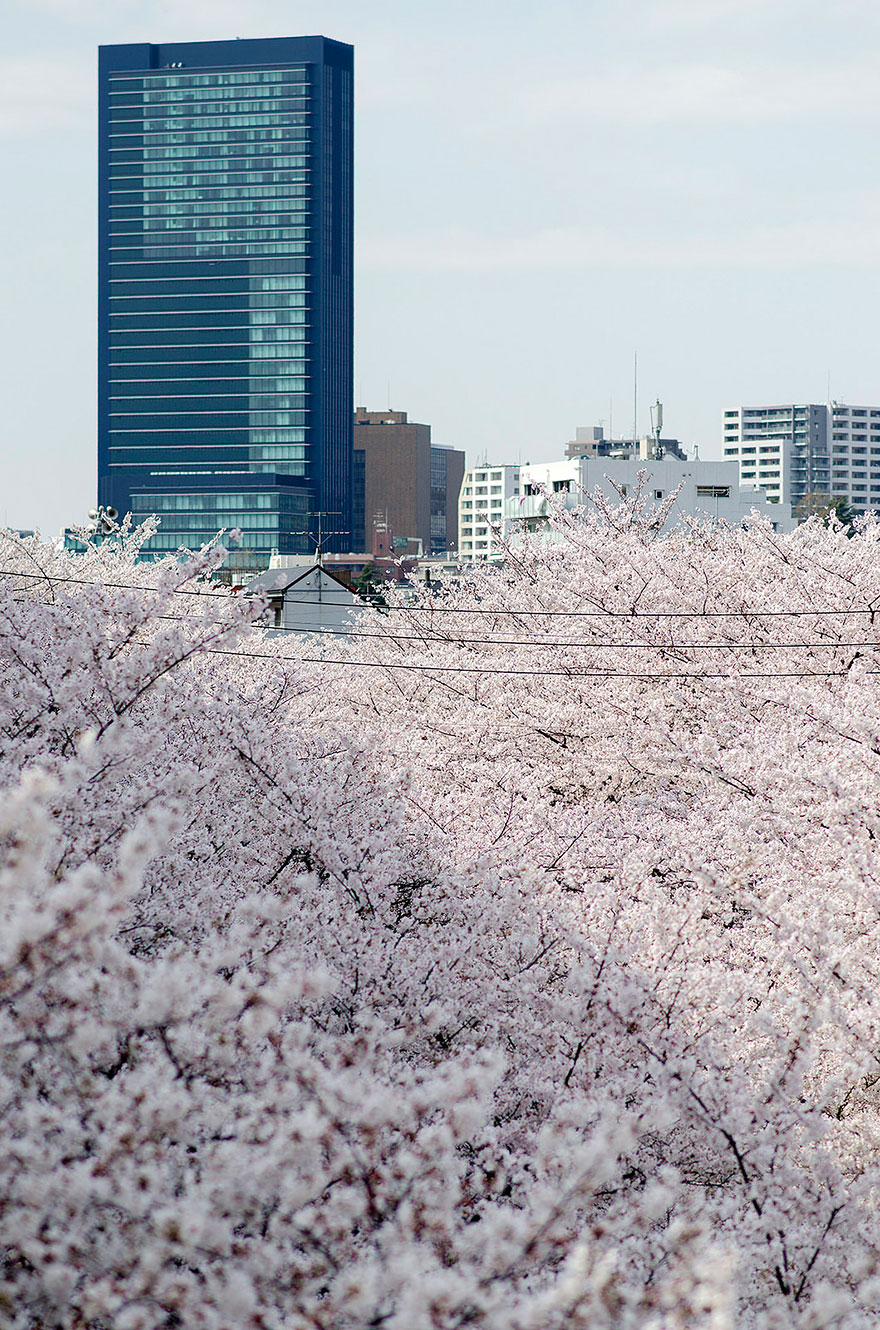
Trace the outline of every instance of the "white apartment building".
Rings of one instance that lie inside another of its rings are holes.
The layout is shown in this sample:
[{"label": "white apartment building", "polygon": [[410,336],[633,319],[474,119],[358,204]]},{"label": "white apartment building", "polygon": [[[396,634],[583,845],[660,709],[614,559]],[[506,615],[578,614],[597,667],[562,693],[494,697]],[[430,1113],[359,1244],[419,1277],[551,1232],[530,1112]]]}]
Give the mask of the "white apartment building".
[{"label": "white apartment building", "polygon": [[520,496],[520,466],[504,465],[478,467],[465,472],[459,498],[459,552],[463,562],[499,556],[506,501]]},{"label": "white apartment building", "polygon": [[597,487],[613,503],[621,502],[615,486],[625,496],[634,494],[643,474],[646,478],[643,495],[649,504],[660,503],[678,491],[664,527],[669,531],[686,515],[701,520],[739,525],[755,510],[770,520],[777,531],[790,531],[796,524],[788,504],[770,502],[761,489],[740,484],[737,464],[733,461],[684,460],[667,454],[658,459],[587,457],[537,465],[525,465],[520,468],[520,495],[506,501],[503,537],[513,537],[518,529],[538,529],[545,523],[551,495],[558,496],[568,508],[584,505]]},{"label": "white apartment building", "polygon": [[796,506],[806,494],[820,493],[843,499],[857,511],[880,510],[880,407],[850,406],[834,401],[826,404],[799,404],[731,409],[724,412],[724,458],[737,461],[741,483],[762,486],[769,498]]}]

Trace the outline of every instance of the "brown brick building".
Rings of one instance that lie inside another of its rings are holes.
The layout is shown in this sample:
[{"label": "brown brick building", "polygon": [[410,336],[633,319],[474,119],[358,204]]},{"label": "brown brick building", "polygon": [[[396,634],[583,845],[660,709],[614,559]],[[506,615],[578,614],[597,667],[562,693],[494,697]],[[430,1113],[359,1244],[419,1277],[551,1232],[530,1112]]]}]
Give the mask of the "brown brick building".
[{"label": "brown brick building", "polygon": [[359,406],[354,415],[355,485],[355,544],[361,541],[360,548],[366,548],[374,522],[387,523],[396,537],[421,540],[424,554],[442,553],[457,546],[457,504],[465,463],[464,452],[452,448],[432,446],[430,426],[408,421],[406,412],[388,411],[371,412]]}]

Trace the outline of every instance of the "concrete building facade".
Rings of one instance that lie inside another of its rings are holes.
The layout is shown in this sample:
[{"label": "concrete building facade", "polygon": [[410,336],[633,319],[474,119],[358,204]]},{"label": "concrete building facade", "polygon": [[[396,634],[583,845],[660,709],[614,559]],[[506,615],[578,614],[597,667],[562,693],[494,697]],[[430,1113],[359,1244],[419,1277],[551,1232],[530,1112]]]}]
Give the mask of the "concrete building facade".
[{"label": "concrete building facade", "polygon": [[[657,441],[651,435],[637,438],[606,438],[603,426],[577,427],[575,439],[566,444],[565,457],[569,459],[584,457],[619,457],[623,458],[638,457],[645,459],[656,455]],[[659,447],[663,455],[671,455],[685,461],[687,455],[684,445],[677,439],[660,437]]]},{"label": "concrete building facade", "polygon": [[828,494],[833,499],[844,499],[856,512],[880,511],[880,407],[852,406],[834,401],[824,404],[811,403],[727,409],[724,414],[724,458],[738,462],[741,483],[761,485],[770,499],[796,506],[809,494]]},{"label": "concrete building facade", "polygon": [[520,495],[520,465],[487,465],[468,470],[464,473],[459,502],[459,553],[464,562],[496,556],[499,551],[499,543],[503,537],[503,528],[506,502]]},{"label": "concrete building facade", "polygon": [[613,503],[620,503],[620,492],[625,497],[634,495],[644,476],[643,497],[648,505],[661,504],[677,494],[663,529],[670,530],[685,516],[698,520],[739,525],[754,511],[769,519],[777,531],[789,531],[796,524],[788,504],[771,503],[761,489],[740,484],[736,462],[706,461],[665,456],[659,459],[588,457],[520,468],[520,496],[505,503],[504,540],[510,539],[517,529],[537,529],[545,523],[552,495],[569,508],[582,506],[597,488]]},{"label": "concrete building facade", "polygon": [[356,487],[355,510],[363,513],[363,529],[354,533],[355,548],[364,548],[368,534],[375,522],[387,525],[401,538],[420,542],[424,553],[443,553],[457,544],[457,504],[464,468],[464,452],[449,447],[432,445],[430,425],[409,421],[406,411],[372,411],[358,406],[354,418],[355,479],[363,488],[362,504]]}]

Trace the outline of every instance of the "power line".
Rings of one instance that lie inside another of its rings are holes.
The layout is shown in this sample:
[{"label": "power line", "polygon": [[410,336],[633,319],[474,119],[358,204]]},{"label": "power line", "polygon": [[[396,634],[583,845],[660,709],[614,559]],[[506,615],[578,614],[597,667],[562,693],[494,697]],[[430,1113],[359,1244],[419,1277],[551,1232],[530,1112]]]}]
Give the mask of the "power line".
[{"label": "power line", "polygon": [[[745,608],[736,610],[702,611],[618,611],[610,610],[508,609],[476,606],[460,607],[423,605],[385,605],[378,607],[363,602],[351,608],[359,610],[375,609],[382,614],[392,612],[412,614],[480,614],[489,616],[590,618],[631,620],[678,618],[690,619],[727,618],[792,617],[871,615],[880,614],[880,606],[842,609],[794,609],[780,610]],[[200,596],[220,598],[238,603],[231,593],[172,588],[166,593],[163,588],[90,579],[59,577],[46,573],[27,573],[12,569],[0,569],[2,575],[48,582],[53,585],[71,584],[138,591],[146,593]],[[316,603],[314,599],[289,597],[285,603],[312,606]],[[322,592],[322,597],[349,596],[347,592],[329,589]]]},{"label": "power line", "polygon": [[[677,618],[695,619],[714,618],[843,616],[857,614],[880,615],[880,606],[872,608],[830,609],[766,610],[746,608],[739,610],[709,611],[663,611],[561,610],[555,609],[539,610],[436,606],[420,604],[403,606],[383,605],[375,608],[382,614],[392,612],[415,614],[474,614],[523,617],[577,617],[630,620]],[[314,601],[289,597],[286,604],[314,605]],[[321,594],[342,595],[341,591]]]},{"label": "power line", "polygon": [[[308,625],[272,627],[258,622],[229,623],[216,619],[195,619],[181,615],[157,614],[152,617],[158,621],[191,624],[207,624],[237,632],[249,627],[268,632],[272,635],[288,633],[303,637],[331,637],[375,639],[394,642],[415,642],[426,648],[445,647],[457,648],[471,646],[496,647],[517,646],[528,647],[599,650],[629,650],[671,652],[695,650],[743,650],[750,651],[769,650],[822,649],[845,650],[857,648],[880,648],[880,640],[856,641],[851,640],[810,642],[721,642],[676,643],[577,641],[565,640],[555,641],[537,637],[527,639],[463,637],[459,638],[427,637],[422,634],[374,633],[343,629],[316,628]],[[16,603],[29,604],[26,600],[18,599]],[[367,665],[375,662],[360,662]]]},{"label": "power line", "polygon": [[[732,680],[751,679],[811,678],[849,677],[849,670],[825,671],[754,672],[739,674],[727,672],[625,672],[581,670],[576,668],[553,670],[492,668],[488,669],[476,666],[433,666],[429,664],[411,664],[386,661],[358,661],[320,657],[286,657],[269,653],[243,652],[208,647],[203,653],[245,658],[263,659],[282,664],[310,663],[353,668],[379,668],[428,673],[461,673],[497,676],[511,675],[518,676],[611,679],[635,679],[650,682],[658,682],[665,679],[728,679]],[[880,674],[880,670],[869,670],[864,673],[871,675]]]},{"label": "power line", "polygon": [[232,598],[231,592],[190,590],[180,588],[171,588],[167,590],[161,587],[122,583],[92,579],[59,577],[46,572],[30,573],[8,568],[0,568],[0,575],[18,577],[46,582],[52,585],[69,583],[84,586],[95,586],[161,594],[174,594],[222,598],[228,600]]},{"label": "power line", "polygon": [[[642,642],[549,640],[541,637],[515,639],[509,638],[455,637],[428,637],[423,634],[405,634],[392,631],[376,633],[352,629],[313,628],[307,625],[274,627],[258,624],[273,633],[291,633],[299,635],[389,640],[397,642],[417,642],[425,646],[443,646],[458,647],[474,645],[493,647],[515,646],[532,647],[674,651],[698,650],[825,649],[880,648],[880,638],[866,641],[843,640],[839,641],[793,642]],[[176,618],[179,616],[156,616],[162,618]]]},{"label": "power line", "polygon": [[[548,640],[540,637],[522,639],[465,637],[459,638],[427,637],[423,634],[374,633],[351,629],[316,628],[308,625],[272,627],[264,624],[248,622],[224,624],[222,620],[208,620],[216,627],[228,627],[231,632],[253,627],[275,634],[290,633],[300,636],[375,639],[398,642],[416,642],[425,647],[464,647],[468,646],[501,647],[513,646],[563,649],[572,648],[592,650],[627,650],[673,652],[697,650],[815,650],[820,649],[843,650],[880,647],[880,640],[855,641],[851,640],[811,642],[760,642],[686,643],[620,642]],[[819,672],[784,674],[775,671],[772,676],[746,675],[727,676],[706,674],[668,675],[664,677],[812,677]],[[194,620],[182,615],[156,614],[156,620],[195,624],[206,620]],[[598,672],[597,677],[644,677],[636,674]],[[554,673],[545,671],[489,671],[485,673]],[[81,585],[121,585],[70,579]],[[470,667],[445,667],[426,665],[424,669],[459,668],[466,670]],[[371,667],[384,662],[350,662]],[[414,666],[394,665],[393,668],[418,668]],[[228,601],[232,599],[219,593],[205,593],[209,595],[220,595]],[[326,661],[332,664],[348,663],[340,661]],[[37,577],[37,574],[21,574],[27,577]],[[557,673],[566,674],[572,671],[562,670]],[[303,657],[312,662],[318,658]],[[131,587],[137,591],[145,588]]]},{"label": "power line", "polygon": [[[479,666],[451,666],[385,661],[369,661],[307,656],[293,657],[264,652],[240,651],[201,646],[197,643],[173,665],[178,665],[202,655],[216,655],[241,659],[259,659],[282,665],[313,664],[352,668],[379,668],[429,674],[448,673],[477,675],[582,678],[602,680],[615,679],[629,679],[647,682],[658,682],[665,679],[682,680],[726,679],[733,680],[849,677],[849,669],[830,671],[778,671],[735,673],[724,671],[641,672],[588,670],[569,667],[554,670],[519,668],[486,668]],[[159,619],[185,623],[196,622],[182,616],[158,615]],[[866,670],[867,675],[880,675],[880,670]],[[149,643],[141,641],[128,644],[147,647]],[[236,631],[241,625],[229,624],[230,631]],[[212,621],[216,627],[223,627],[222,623]],[[844,646],[856,644],[825,644]],[[19,600],[23,605],[30,602]]]}]

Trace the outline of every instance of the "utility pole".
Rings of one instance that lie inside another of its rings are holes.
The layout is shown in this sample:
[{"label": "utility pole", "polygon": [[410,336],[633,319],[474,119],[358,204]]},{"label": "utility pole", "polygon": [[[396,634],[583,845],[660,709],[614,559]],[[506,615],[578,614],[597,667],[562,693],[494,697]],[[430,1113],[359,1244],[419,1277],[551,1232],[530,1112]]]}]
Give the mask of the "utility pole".
[{"label": "utility pole", "polygon": [[316,543],[316,563],[322,567],[324,540],[329,536],[337,534],[346,534],[341,530],[324,530],[322,519],[342,515],[337,511],[312,511],[303,515],[305,519],[317,518],[317,537],[310,531],[303,532],[307,537]]}]

